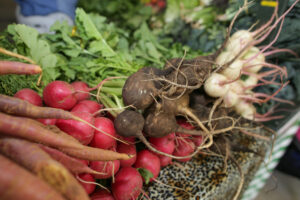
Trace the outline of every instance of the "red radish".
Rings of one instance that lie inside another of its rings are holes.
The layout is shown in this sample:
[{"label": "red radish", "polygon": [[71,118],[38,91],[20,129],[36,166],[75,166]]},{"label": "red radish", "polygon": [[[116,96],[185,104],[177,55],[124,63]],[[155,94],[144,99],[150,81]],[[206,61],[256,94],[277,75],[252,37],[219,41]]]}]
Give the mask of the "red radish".
[{"label": "red radish", "polygon": [[66,82],[62,81],[53,81],[46,86],[43,91],[43,97],[45,104],[51,107],[64,109],[65,110],[69,110],[77,103],[77,99],[75,97],[74,90],[73,86]]},{"label": "red radish", "polygon": [[[104,149],[108,149],[114,147],[116,147],[116,140],[113,138],[107,135],[96,130],[95,129],[94,137],[91,142],[90,145],[90,146]],[[113,122],[109,119],[104,117],[97,117],[96,119],[95,117],[95,121],[94,125],[99,129],[115,137],[117,137]]]},{"label": "red radish", "polygon": [[90,168],[91,168],[96,171],[103,173],[105,173],[105,175],[97,174],[93,174],[94,178],[99,179],[106,179],[111,177],[116,174],[119,170],[120,166],[120,161],[118,160],[114,160],[116,161],[106,161],[108,162],[102,161],[91,161],[90,164]]},{"label": "red radish", "polygon": [[192,140],[196,146],[200,146],[202,144],[203,138],[202,136],[193,136]]},{"label": "red radish", "polygon": [[82,81],[77,81],[70,84],[74,87],[76,93],[75,94],[76,99],[79,101],[85,100],[90,98],[89,89],[90,89],[86,83]]},{"label": "red radish", "polygon": [[161,167],[164,167],[170,165],[168,164],[172,164],[172,158],[171,157],[163,156],[159,156]]},{"label": "red radish", "polygon": [[153,175],[153,176],[150,180],[150,182],[158,176],[160,171],[160,161],[159,157],[150,151],[148,150],[143,150],[139,152],[138,152],[136,161],[134,165],[135,168],[143,168],[149,170]]},{"label": "red radish", "polygon": [[97,102],[90,100],[83,100],[81,101],[75,105],[72,109],[72,111],[77,112],[87,112],[91,114],[92,114],[103,108],[103,105],[97,103]]},{"label": "red radish", "polygon": [[135,144],[135,137],[134,136],[132,137],[127,137],[119,136],[121,140],[123,140],[129,143],[130,144]]},{"label": "red radish", "polygon": [[136,160],[136,146],[134,144],[130,144],[128,145],[123,143],[119,143],[117,146],[117,152],[121,153],[125,153],[131,155],[135,155],[135,156],[130,159],[126,160],[121,160],[120,162],[120,166],[123,167],[128,167],[132,166],[135,162]]},{"label": "red radish", "polygon": [[[94,129],[90,126],[82,122],[71,120],[58,119],[56,123],[56,126],[62,130],[75,138],[81,143],[85,145],[89,144],[92,140],[94,135]],[[94,124],[94,119],[91,114],[87,113],[79,113],[73,112],[73,114],[90,123],[90,124]]]},{"label": "red radish", "polygon": [[58,119],[37,119],[37,120],[45,125],[55,125],[57,120]]},{"label": "red radish", "polygon": [[112,193],[115,199],[116,200],[126,200],[137,199],[140,194],[142,190],[143,182],[142,178],[138,171],[134,168],[130,167],[123,167],[117,174],[115,178],[115,182],[113,183],[112,184]]},{"label": "red radish", "polygon": [[76,159],[87,166],[89,165],[89,161],[88,160]]},{"label": "red radish", "polygon": [[[173,155],[176,156],[181,156],[179,157],[187,156],[194,152],[195,146],[195,145],[191,140],[187,138],[182,139],[178,138],[180,139],[177,139],[177,145],[174,151]],[[188,158],[182,159],[178,159],[178,161],[185,162],[186,162],[192,159],[192,157]]]},{"label": "red radish", "polygon": [[43,104],[42,99],[39,95],[38,93],[33,90],[28,88],[25,88],[20,90],[13,96],[16,97],[20,99],[25,100],[34,105],[38,106],[42,106]]},{"label": "red radish", "polygon": [[[149,142],[158,150],[164,152],[164,153],[173,154],[175,147],[174,137],[173,137],[172,134],[165,136],[160,138],[152,137],[149,138]],[[172,158],[166,156],[158,155],[162,167],[166,166],[172,162]]]},{"label": "red radish", "polygon": [[[93,184],[95,181],[95,180],[91,174],[87,174],[88,173],[84,174],[81,174],[77,176],[81,179],[78,179],[79,182],[83,187],[87,193],[88,194],[90,194],[95,190],[96,186],[97,185]],[[91,183],[88,183],[89,182]]]},{"label": "red radish", "polygon": [[101,189],[102,190],[98,190],[95,192],[90,196],[91,200],[114,200],[114,198],[111,193],[110,194],[107,190]]}]

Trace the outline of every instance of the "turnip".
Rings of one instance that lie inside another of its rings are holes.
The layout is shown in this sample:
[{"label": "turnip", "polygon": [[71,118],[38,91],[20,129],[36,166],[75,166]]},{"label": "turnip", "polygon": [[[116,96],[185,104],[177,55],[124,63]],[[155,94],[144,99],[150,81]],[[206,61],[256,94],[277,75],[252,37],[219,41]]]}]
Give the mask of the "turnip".
[{"label": "turnip", "polygon": [[231,52],[227,51],[224,51],[217,56],[219,57],[217,57],[215,62],[220,66],[222,66],[231,61],[234,57],[234,56]]},{"label": "turnip", "polygon": [[116,200],[128,200],[137,199],[140,194],[141,194],[143,183],[142,177],[136,169],[131,167],[125,167],[120,169],[120,170],[115,177],[115,180],[111,187],[112,187],[112,193],[115,199]]},{"label": "turnip", "polygon": [[240,101],[235,105],[235,109],[237,113],[238,113],[243,117],[250,120],[254,120],[255,114],[256,114],[256,110],[254,106],[250,103],[242,100]]},{"label": "turnip", "polygon": [[226,45],[226,47],[227,51],[231,53],[235,56],[239,54],[242,48],[243,50],[247,45],[251,44],[254,40],[254,37],[252,33],[247,30],[238,30],[230,37]]},{"label": "turnip", "polygon": [[43,99],[46,105],[51,106],[49,107],[60,108],[66,110],[70,110],[77,102],[75,95],[73,86],[63,81],[53,81],[46,86],[43,91]]},{"label": "turnip", "polygon": [[218,73],[214,73],[205,81],[204,88],[205,92],[212,97],[221,97],[225,95],[229,89],[229,85],[228,84],[224,84],[229,80],[223,75]]},{"label": "turnip", "polygon": [[252,73],[256,73],[262,68],[264,63],[265,63],[265,57],[260,51],[257,47],[252,47],[243,57],[244,61],[245,71],[251,72]]},{"label": "turnip", "polygon": [[111,177],[115,175],[119,170],[120,166],[120,161],[118,160],[114,160],[116,161],[106,161],[108,162],[102,161],[91,161],[90,164],[90,168],[98,172],[103,173],[104,173],[103,175],[99,174],[93,174],[93,177],[97,179],[106,179]]},{"label": "turnip", "polygon": [[[73,120],[70,120],[58,119],[56,123],[56,126],[60,128],[63,131],[67,133],[75,138],[81,143],[85,145],[89,144],[92,140],[94,136],[94,131],[93,127],[92,127],[87,124],[86,123]],[[91,114],[87,113],[81,113],[73,112],[73,114],[79,117],[87,122],[91,124],[94,124],[94,119]]]},{"label": "turnip", "polygon": [[234,80],[238,78],[241,74],[242,68],[244,64],[245,63],[241,60],[238,59],[233,62],[221,72],[222,74],[230,80]]},{"label": "turnip", "polygon": [[[90,144],[90,146],[104,149],[110,149],[108,148],[116,147],[116,140],[112,137],[117,137],[117,135],[114,127],[114,123],[109,119],[105,117],[96,117],[94,121],[94,125],[99,129],[94,131],[94,136]],[[98,131],[99,130],[101,130],[104,132]],[[103,134],[103,132],[106,133],[108,134]]]},{"label": "turnip", "polygon": [[13,96],[16,97],[20,99],[25,100],[34,105],[38,106],[42,106],[43,104],[42,99],[39,95],[38,93],[33,90],[28,88],[25,88],[20,90]]},{"label": "turnip", "polygon": [[159,174],[160,170],[160,161],[159,157],[150,151],[148,150],[143,150],[138,152],[136,161],[134,165],[135,168],[143,168],[149,170],[153,175],[153,176],[150,180],[150,182],[157,178]]}]

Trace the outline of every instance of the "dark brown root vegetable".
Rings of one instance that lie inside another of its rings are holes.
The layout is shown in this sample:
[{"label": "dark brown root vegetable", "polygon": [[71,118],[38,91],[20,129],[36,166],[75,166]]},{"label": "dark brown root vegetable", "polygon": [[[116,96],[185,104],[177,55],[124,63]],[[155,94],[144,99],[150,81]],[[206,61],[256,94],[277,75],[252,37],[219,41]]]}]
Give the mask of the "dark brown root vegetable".
[{"label": "dark brown root vegetable", "polygon": [[88,200],[89,198],[87,194],[84,189],[70,172],[62,165],[58,162],[54,160],[45,152],[37,145],[24,140],[11,138],[2,138],[0,141],[0,152],[35,174],[50,185],[57,191],[70,200]]},{"label": "dark brown root vegetable", "polygon": [[153,79],[154,79],[154,70],[150,70],[147,68],[143,68],[138,71],[130,76],[126,81],[123,87],[122,93],[123,101],[126,106],[130,105],[135,107],[135,108],[143,110],[150,106],[154,101],[154,98],[157,96],[158,92],[156,85]]},{"label": "dark brown root vegetable", "polygon": [[[125,110],[117,116],[114,122],[115,127],[118,134],[125,137],[131,137],[133,136],[139,138],[146,146],[148,148],[152,151],[158,154],[170,157],[176,159],[181,159],[188,158],[193,156],[199,152],[200,148],[192,154],[191,155],[182,157],[176,156],[171,155],[160,151],[156,149],[149,143],[145,137],[142,132],[144,124],[144,119],[142,115],[138,112],[130,110]],[[177,130],[181,130],[180,126],[179,129]],[[192,133],[192,130],[188,130],[191,131]]]},{"label": "dark brown root vegetable", "polygon": [[7,158],[0,154],[0,171],[3,173],[0,173],[0,180],[1,184],[0,191],[0,200],[14,200],[18,199],[27,200],[65,200],[60,194],[53,189],[47,184],[39,178],[35,176],[23,168],[19,166]]},{"label": "dark brown root vegetable", "polygon": [[193,119],[202,130],[207,134],[209,134],[209,132],[208,130],[199,119],[193,112],[189,107],[190,98],[189,100],[189,94],[185,93],[187,94],[182,95],[180,98],[170,99],[163,98],[161,107],[164,112],[171,113],[175,116],[181,115],[185,115]]},{"label": "dark brown root vegetable", "polygon": [[144,132],[147,136],[154,137],[162,137],[172,133],[177,132],[183,133],[191,135],[204,135],[204,132],[196,130],[192,130],[186,129],[178,125],[175,116],[168,113],[162,112],[150,112],[145,119]]}]

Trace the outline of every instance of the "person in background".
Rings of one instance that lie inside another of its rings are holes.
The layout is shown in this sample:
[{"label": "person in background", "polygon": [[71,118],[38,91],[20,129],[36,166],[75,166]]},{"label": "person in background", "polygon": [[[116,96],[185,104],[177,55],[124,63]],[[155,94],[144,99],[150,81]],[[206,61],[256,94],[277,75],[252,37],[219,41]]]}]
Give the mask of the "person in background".
[{"label": "person in background", "polygon": [[27,25],[35,28],[41,33],[49,32],[50,26],[56,22],[54,21],[62,21],[66,20],[70,25],[73,25],[73,21],[75,16],[75,11],[78,0],[15,0],[18,5],[16,11],[16,17],[18,23]]}]

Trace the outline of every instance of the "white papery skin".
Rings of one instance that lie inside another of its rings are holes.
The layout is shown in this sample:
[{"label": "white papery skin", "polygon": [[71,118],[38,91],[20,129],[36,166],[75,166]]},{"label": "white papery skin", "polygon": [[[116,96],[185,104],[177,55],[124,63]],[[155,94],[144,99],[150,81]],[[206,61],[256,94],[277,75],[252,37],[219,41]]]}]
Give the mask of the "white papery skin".
[{"label": "white papery skin", "polygon": [[234,58],[233,54],[232,53],[227,51],[222,51],[224,52],[220,53],[216,59],[216,64],[220,65],[221,66],[227,63]]},{"label": "white papery skin", "polygon": [[235,106],[238,102],[239,100],[240,102],[240,99],[238,95],[239,94],[237,94],[231,90],[229,90],[225,95],[223,101],[224,108],[225,107],[227,108]]},{"label": "white papery skin", "polygon": [[254,120],[255,114],[256,114],[256,110],[254,106],[250,103],[246,101],[242,100],[240,100],[234,107],[236,112],[242,116],[243,117],[250,120]]},{"label": "white papery skin", "polygon": [[232,53],[235,56],[247,45],[251,43],[254,39],[251,32],[250,32],[246,30],[240,30],[236,32],[235,32],[229,39],[226,45],[226,47],[227,51]]},{"label": "white papery skin", "polygon": [[204,89],[207,94],[212,97],[221,97],[225,95],[229,89],[229,84],[226,84],[222,85],[222,83],[224,83],[228,81],[228,79],[223,75],[218,73],[214,73],[205,81],[204,85]]},{"label": "white papery skin", "polygon": [[[244,87],[254,86],[257,85],[258,81],[258,78],[257,78],[253,76],[248,76],[246,80],[242,81]],[[251,89],[250,87],[249,89]]]},{"label": "white papery skin", "polygon": [[[263,63],[265,63],[265,57],[260,51],[257,47],[251,47],[242,58],[243,59],[245,63],[244,64],[244,70],[251,73],[258,73],[263,66]],[[252,58],[252,57],[256,56],[255,58],[249,61],[246,61]]]},{"label": "white papery skin", "polygon": [[233,80],[237,79],[240,75],[242,68],[244,64],[245,63],[241,60],[238,59],[236,60],[224,70],[223,69],[222,74],[226,76],[229,80]]}]

